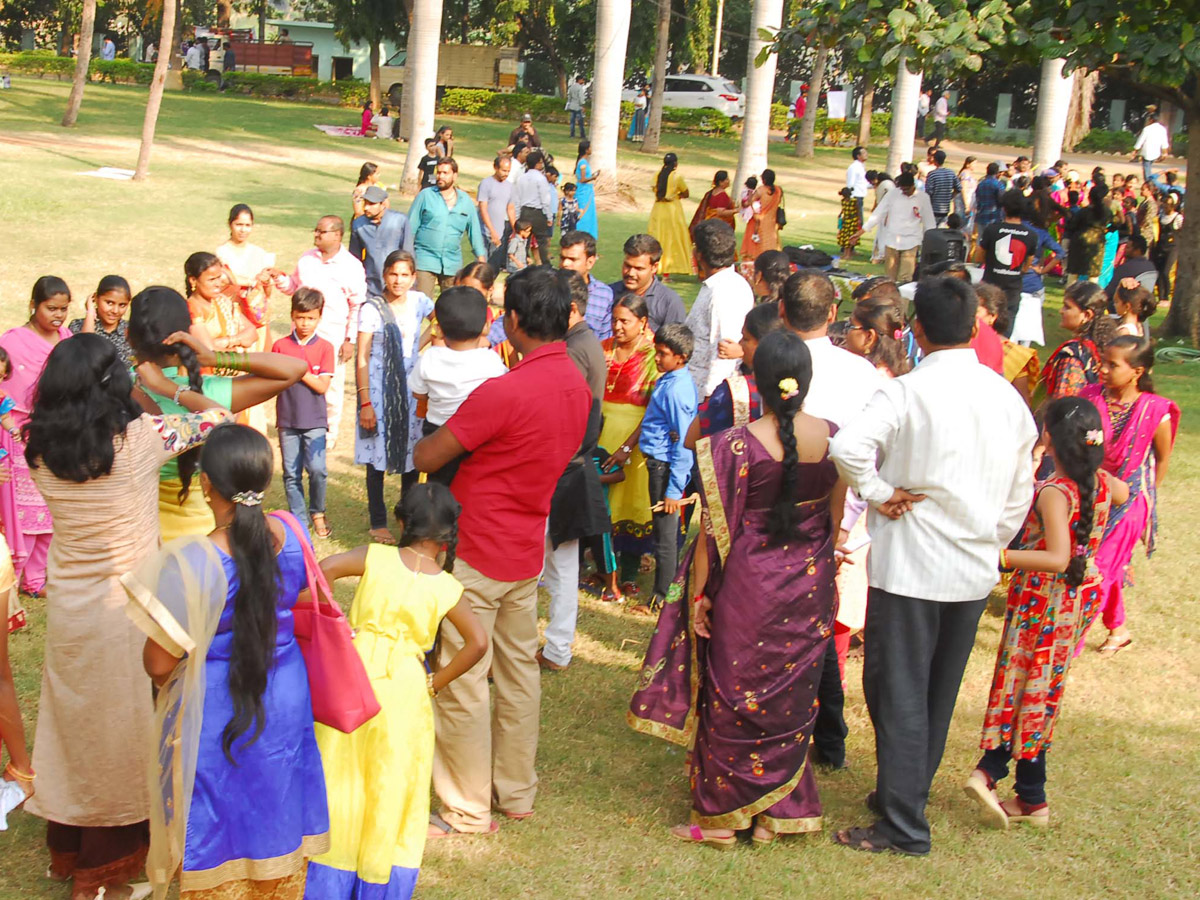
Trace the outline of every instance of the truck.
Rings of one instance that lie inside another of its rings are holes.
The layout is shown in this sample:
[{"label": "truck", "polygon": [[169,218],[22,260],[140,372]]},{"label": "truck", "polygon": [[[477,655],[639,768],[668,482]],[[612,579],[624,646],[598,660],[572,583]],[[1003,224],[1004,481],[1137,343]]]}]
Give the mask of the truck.
[{"label": "truck", "polygon": [[228,41],[235,56],[236,71],[251,71],[266,74],[279,74],[303,76],[313,76],[313,44],[309,42],[269,42],[257,41],[253,29],[210,29],[198,26],[195,33],[196,40],[206,40],[210,46],[207,80],[219,82],[223,68],[224,52],[223,45]]},{"label": "truck", "polygon": [[[514,47],[496,47],[472,44],[444,43],[439,46],[437,85],[439,89],[456,87],[490,89],[508,93],[516,90],[518,49]],[[400,106],[406,74],[407,49],[401,49],[387,59],[380,69],[381,87],[391,103]]]}]

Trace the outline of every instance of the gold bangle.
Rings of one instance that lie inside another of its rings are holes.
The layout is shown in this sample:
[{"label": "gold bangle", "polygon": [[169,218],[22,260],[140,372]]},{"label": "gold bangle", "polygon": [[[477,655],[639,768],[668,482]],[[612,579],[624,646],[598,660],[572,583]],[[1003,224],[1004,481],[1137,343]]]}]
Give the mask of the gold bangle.
[{"label": "gold bangle", "polygon": [[1010,568],[1008,561],[1008,551],[1006,547],[1000,551],[1000,568],[1005,569]]},{"label": "gold bangle", "polygon": [[438,692],[433,685],[433,679],[434,677],[432,672],[427,672],[427,687],[430,698],[435,698],[438,696]]},{"label": "gold bangle", "polygon": [[10,761],[4,770],[6,774],[11,775],[15,780],[26,783],[32,784],[36,778],[36,774],[32,769],[27,773],[22,772]]}]

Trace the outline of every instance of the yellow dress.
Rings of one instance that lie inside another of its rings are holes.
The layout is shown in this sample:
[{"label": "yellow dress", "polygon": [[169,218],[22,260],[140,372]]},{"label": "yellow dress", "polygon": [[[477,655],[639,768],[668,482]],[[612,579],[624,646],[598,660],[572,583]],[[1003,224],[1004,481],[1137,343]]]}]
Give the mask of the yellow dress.
[{"label": "yellow dress", "polygon": [[[680,194],[687,191],[687,185],[677,169],[668,174],[664,200],[655,200],[651,211],[647,232],[656,238],[662,246],[663,252],[659,270],[660,274],[692,274],[692,251],[687,219],[683,211]],[[650,187],[656,197],[655,187],[657,177]]]},{"label": "yellow dress", "polygon": [[317,723],[316,734],[324,766],[329,804],[331,850],[310,861],[307,896],[335,900],[378,895],[393,900],[412,896],[426,839],[430,808],[430,788],[435,741],[433,711],[427,688],[424,654],[431,650],[441,621],[460,599],[462,586],[449,572],[432,575],[412,572],[402,561],[397,548],[372,543],[368,548],[365,568],[348,619],[356,633],[355,646],[363,660],[382,712],[349,735]]}]

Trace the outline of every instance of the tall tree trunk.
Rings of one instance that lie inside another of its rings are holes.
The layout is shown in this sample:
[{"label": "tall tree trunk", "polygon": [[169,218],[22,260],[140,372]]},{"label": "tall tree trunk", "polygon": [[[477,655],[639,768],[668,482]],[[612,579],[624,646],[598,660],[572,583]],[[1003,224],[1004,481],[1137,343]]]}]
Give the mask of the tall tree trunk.
[{"label": "tall tree trunk", "polygon": [[71,127],[75,125],[82,101],[88,74],[93,39],[96,10],[97,4],[96,0],[84,0],[76,64],[72,87],[68,100],[68,104],[61,123],[63,127]]},{"label": "tall tree trunk", "polygon": [[265,43],[266,22],[268,7],[267,0],[260,0],[258,8],[258,21],[259,25],[258,32],[258,39],[260,43]]},{"label": "tall tree trunk", "polygon": [[145,115],[140,149],[133,181],[144,181],[148,175],[150,158],[153,147],[157,120],[163,96],[168,66],[175,53],[174,37],[177,17],[177,4],[172,0],[167,0],[163,4],[161,30],[159,44],[159,52],[150,86]]},{"label": "tall tree trunk", "polygon": [[719,76],[721,45],[721,35],[723,27],[724,0],[717,0],[716,20],[713,34],[712,57],[711,73],[715,76]]},{"label": "tall tree trunk", "polygon": [[817,42],[816,53],[805,112],[795,146],[795,156],[809,159],[815,155],[815,121],[820,108],[820,100],[829,50],[819,31],[816,35]]},{"label": "tall tree trunk", "polygon": [[369,58],[370,80],[369,96],[375,110],[380,110],[382,103],[381,80],[380,66],[381,62],[380,40],[376,39],[371,42],[369,50]]},{"label": "tall tree trunk", "polygon": [[620,112],[621,96],[632,6],[631,0],[597,0],[597,13],[594,67],[590,121],[592,153],[591,160],[593,171],[598,172],[597,189],[612,189],[616,184],[618,146],[621,134]]},{"label": "tall tree trunk", "polygon": [[[1200,347],[1200,215],[1185,215],[1183,227],[1175,241],[1179,248],[1177,274],[1173,295],[1163,328],[1163,333],[1169,336],[1187,336],[1194,346]],[[1189,172],[1200,172],[1200,115],[1196,109],[1184,111],[1188,118],[1188,143],[1187,164]]]},{"label": "tall tree trunk", "polygon": [[1042,59],[1033,151],[1033,164],[1037,170],[1052,165],[1061,157],[1068,115],[1075,77],[1074,73],[1063,76],[1065,59]]},{"label": "tall tree trunk", "polygon": [[1091,130],[1091,119],[1095,94],[1099,81],[1099,73],[1095,71],[1087,72],[1078,69],[1075,74],[1063,143],[1065,151],[1073,151],[1077,145]]},{"label": "tall tree trunk", "polygon": [[233,0],[217,0],[217,23],[219,28],[229,28],[231,24],[232,11],[233,7]]},{"label": "tall tree trunk", "polygon": [[861,110],[857,140],[857,144],[865,147],[870,145],[870,133],[874,99],[876,88],[875,78],[871,76],[865,76],[863,80],[864,88],[861,103]]},{"label": "tall tree trunk", "polygon": [[656,24],[656,50],[654,75],[649,120],[641,151],[648,153],[657,153],[660,141],[665,89],[665,83],[668,53],[671,0],[658,0],[658,14]]},{"label": "tall tree trunk", "polygon": [[402,189],[408,192],[417,190],[419,175],[418,162],[425,152],[424,138],[433,133],[435,124],[438,60],[443,4],[442,0],[422,0],[414,5],[412,21],[408,36],[405,85],[405,92],[410,113],[409,142],[401,183]]},{"label": "tall tree trunk", "polygon": [[778,56],[774,53],[768,54],[761,65],[756,65],[758,54],[770,41],[764,39],[764,32],[771,34],[778,31],[782,24],[783,0],[754,0],[751,12],[750,35],[747,51],[747,69],[745,111],[735,184],[741,186],[749,175],[758,173],[767,166],[771,103],[773,98]]},{"label": "tall tree trunk", "polygon": [[906,53],[900,57],[893,93],[891,129],[886,167],[886,171],[894,176],[898,173],[902,162],[911,162],[913,157],[917,111],[923,73],[910,71]]}]

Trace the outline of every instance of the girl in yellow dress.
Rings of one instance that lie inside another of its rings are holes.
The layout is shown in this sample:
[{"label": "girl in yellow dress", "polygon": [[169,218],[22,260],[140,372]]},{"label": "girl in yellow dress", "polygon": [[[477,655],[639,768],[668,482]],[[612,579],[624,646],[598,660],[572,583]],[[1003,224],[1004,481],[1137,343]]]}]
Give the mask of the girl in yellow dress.
[{"label": "girl in yellow dress", "polygon": [[663,165],[654,182],[655,201],[651,211],[647,232],[656,238],[664,249],[659,270],[665,281],[670,274],[692,274],[692,251],[687,219],[683,210],[681,200],[689,196],[687,185],[678,170],[678,160],[675,153],[667,153],[664,157]]},{"label": "girl in yellow dress", "polygon": [[[429,482],[408,489],[394,511],[403,530],[400,548],[375,543],[324,559],[320,567],[328,580],[361,576],[348,620],[356,632],[355,645],[365,665],[382,712],[348,735],[318,723],[316,732],[324,766],[329,803],[331,850],[310,861],[306,892],[308,900],[349,900],[368,896],[404,900],[413,894],[429,826],[430,787],[434,750],[433,699],[441,689],[475,665],[487,652],[487,637],[451,571],[454,563],[459,505],[444,485]],[[428,673],[425,661],[433,649],[443,617],[466,639],[462,649],[442,669]]]}]

